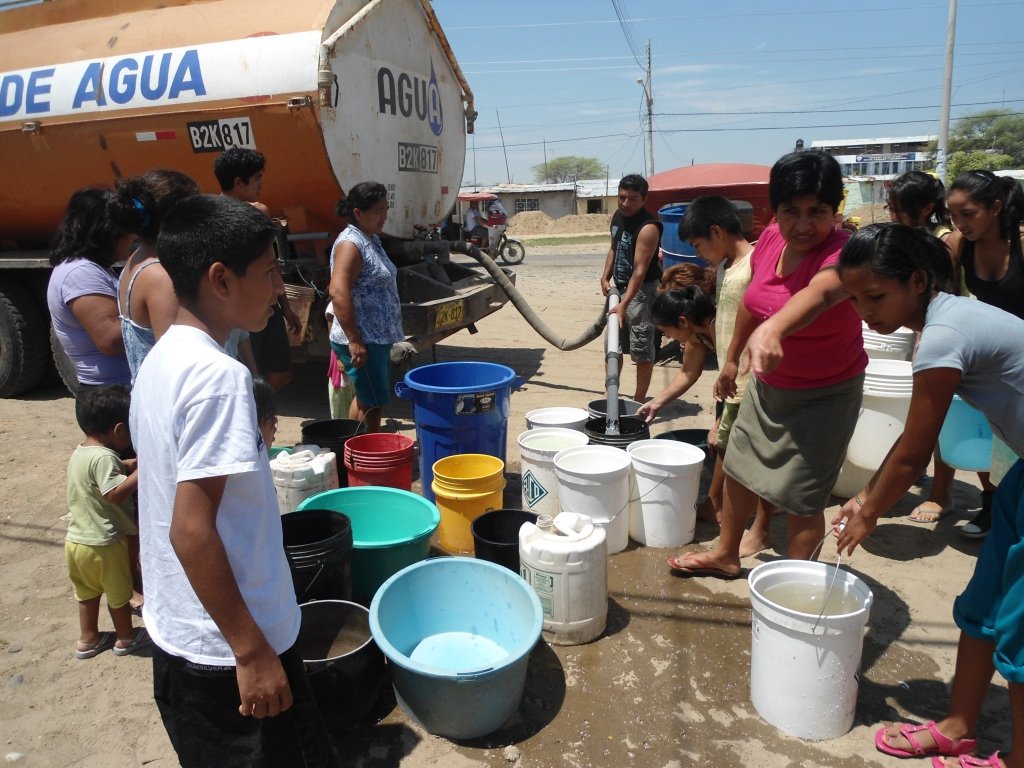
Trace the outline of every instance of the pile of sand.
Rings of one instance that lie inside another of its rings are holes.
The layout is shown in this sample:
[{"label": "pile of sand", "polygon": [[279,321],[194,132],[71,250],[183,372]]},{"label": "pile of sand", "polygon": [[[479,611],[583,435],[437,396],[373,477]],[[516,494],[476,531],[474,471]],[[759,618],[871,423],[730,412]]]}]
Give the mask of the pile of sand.
[{"label": "pile of sand", "polygon": [[509,232],[513,236],[582,234],[580,233],[608,234],[610,225],[611,214],[603,214],[568,215],[555,219],[540,211],[518,213],[509,220]]}]

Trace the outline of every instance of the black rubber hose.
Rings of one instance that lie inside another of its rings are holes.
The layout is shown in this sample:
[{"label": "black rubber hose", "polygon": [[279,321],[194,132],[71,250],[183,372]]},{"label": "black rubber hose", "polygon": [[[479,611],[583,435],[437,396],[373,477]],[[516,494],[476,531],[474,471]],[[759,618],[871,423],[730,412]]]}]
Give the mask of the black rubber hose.
[{"label": "black rubber hose", "polygon": [[502,290],[520,313],[542,338],[555,347],[564,351],[571,351],[582,347],[601,336],[607,321],[607,310],[603,304],[598,318],[577,338],[569,340],[553,332],[529,305],[500,267],[485,253],[475,246],[463,241],[457,241],[451,243],[451,250],[469,256],[479,262]]}]

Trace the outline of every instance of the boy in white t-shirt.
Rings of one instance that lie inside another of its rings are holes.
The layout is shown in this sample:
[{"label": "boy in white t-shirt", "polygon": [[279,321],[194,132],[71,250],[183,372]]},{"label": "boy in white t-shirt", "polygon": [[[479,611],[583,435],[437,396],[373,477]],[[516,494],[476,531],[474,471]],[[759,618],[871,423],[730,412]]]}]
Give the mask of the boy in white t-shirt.
[{"label": "boy in white t-shirt", "polygon": [[154,695],[165,726],[182,766],[335,765],[331,743],[305,677],[302,660],[293,647],[302,621],[283,548],[282,533],[266,447],[258,427],[250,371],[227,355],[222,346],[234,327],[254,332],[264,328],[283,285],[272,245],[276,229],[269,218],[252,206],[223,196],[197,195],[178,204],[164,219],[157,244],[160,260],[170,277],[180,305],[175,322],[153,348],[140,368],[133,392],[130,423],[140,464],[139,492],[142,563],[147,579],[147,599],[142,612],[154,643]]}]

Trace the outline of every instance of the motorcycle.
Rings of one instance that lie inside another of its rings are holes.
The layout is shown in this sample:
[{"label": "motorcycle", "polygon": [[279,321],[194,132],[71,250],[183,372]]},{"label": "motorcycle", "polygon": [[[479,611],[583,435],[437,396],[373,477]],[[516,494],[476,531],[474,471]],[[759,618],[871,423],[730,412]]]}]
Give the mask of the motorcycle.
[{"label": "motorcycle", "polygon": [[[486,223],[473,232],[464,232],[465,241],[478,247],[494,259],[500,259],[505,265],[519,265],[525,260],[525,247],[522,242],[507,236],[507,212],[498,200],[496,196],[490,193],[469,193],[457,196],[460,203],[479,202],[482,218]],[[482,232],[486,228],[486,235]]]}]

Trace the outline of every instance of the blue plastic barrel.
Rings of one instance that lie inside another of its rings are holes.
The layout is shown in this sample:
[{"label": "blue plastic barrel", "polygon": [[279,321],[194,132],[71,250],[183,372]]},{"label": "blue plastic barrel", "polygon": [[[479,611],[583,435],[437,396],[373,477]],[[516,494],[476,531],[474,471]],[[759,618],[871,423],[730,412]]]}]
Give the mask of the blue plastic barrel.
[{"label": "blue plastic barrel", "polygon": [[680,239],[678,233],[678,226],[687,208],[687,204],[666,205],[658,211],[659,220],[663,223],[663,229],[660,245],[663,252],[663,270],[682,263],[693,263],[703,267],[707,266],[707,262],[697,256],[693,247],[686,241]]},{"label": "blue plastic barrel", "polygon": [[450,362],[422,366],[409,371],[402,382],[396,383],[395,391],[398,396],[413,401],[415,426],[420,449],[419,468],[423,496],[432,501],[436,498],[432,489],[433,465],[439,459],[458,454],[485,454],[506,460],[507,425],[511,391],[522,386],[523,380],[512,369],[502,365],[482,362]]}]

